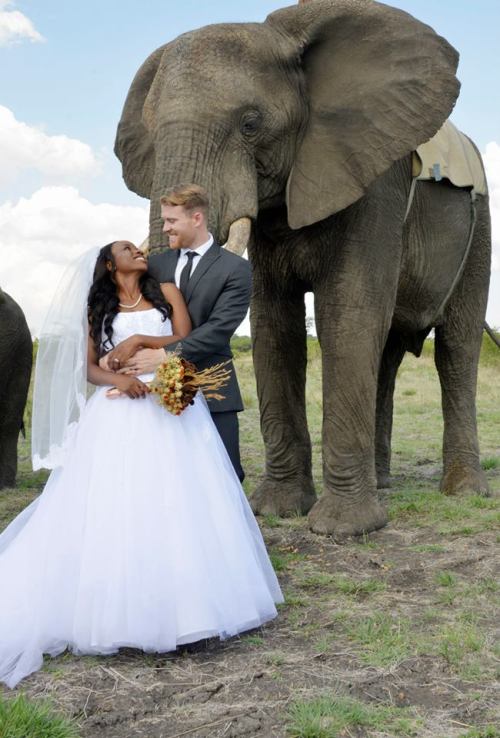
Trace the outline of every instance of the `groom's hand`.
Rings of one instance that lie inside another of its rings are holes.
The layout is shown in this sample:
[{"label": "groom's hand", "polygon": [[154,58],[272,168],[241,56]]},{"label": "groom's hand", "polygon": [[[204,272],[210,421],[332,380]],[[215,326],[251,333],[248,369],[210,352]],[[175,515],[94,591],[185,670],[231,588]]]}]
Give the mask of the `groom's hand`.
[{"label": "groom's hand", "polygon": [[128,361],[133,357],[138,350],[142,348],[142,341],[140,335],[133,335],[121,342],[107,354],[107,365],[110,370],[116,372],[126,366]]},{"label": "groom's hand", "polygon": [[124,366],[120,368],[119,373],[131,374],[135,376],[155,372],[159,365],[163,363],[166,357],[164,349],[151,349],[145,348],[137,351],[132,358],[127,361]]}]

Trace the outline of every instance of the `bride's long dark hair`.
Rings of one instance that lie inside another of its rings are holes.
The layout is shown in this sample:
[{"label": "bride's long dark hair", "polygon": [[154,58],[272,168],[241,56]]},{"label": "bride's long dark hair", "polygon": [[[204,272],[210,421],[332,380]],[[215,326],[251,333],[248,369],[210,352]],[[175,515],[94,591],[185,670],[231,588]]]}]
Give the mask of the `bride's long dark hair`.
[{"label": "bride's long dark hair", "polygon": [[[93,280],[88,297],[88,309],[89,331],[98,355],[112,349],[114,345],[112,338],[113,332],[112,323],[119,310],[119,300],[116,283],[113,276],[116,266],[111,247],[117,242],[113,242],[101,248],[97,258],[93,276]],[[153,305],[163,316],[163,320],[172,316],[172,308],[165,298],[157,281],[147,271],[140,276],[139,287],[143,297]],[[113,267],[111,271],[106,267],[109,261]],[[103,331],[107,337],[103,343],[102,338]]]}]

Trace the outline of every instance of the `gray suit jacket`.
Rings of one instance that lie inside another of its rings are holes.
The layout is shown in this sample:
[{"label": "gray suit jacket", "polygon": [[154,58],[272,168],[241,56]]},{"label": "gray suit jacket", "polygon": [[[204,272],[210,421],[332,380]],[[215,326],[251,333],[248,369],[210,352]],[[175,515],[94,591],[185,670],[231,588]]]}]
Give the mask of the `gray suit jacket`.
[{"label": "gray suit jacket", "polygon": [[[245,316],[249,306],[251,291],[251,273],[249,263],[244,259],[221,248],[215,242],[201,258],[188,283],[186,294],[186,302],[193,326],[193,330],[185,339],[169,346],[169,351],[179,346],[182,356],[191,361],[200,369],[231,359],[230,339]],[[179,252],[167,249],[161,253],[152,255],[149,259],[148,271],[160,282],[175,282],[175,273]],[[231,361],[231,380],[220,392],[224,396],[223,400],[207,400],[211,412],[240,411],[244,409],[234,367]]]}]

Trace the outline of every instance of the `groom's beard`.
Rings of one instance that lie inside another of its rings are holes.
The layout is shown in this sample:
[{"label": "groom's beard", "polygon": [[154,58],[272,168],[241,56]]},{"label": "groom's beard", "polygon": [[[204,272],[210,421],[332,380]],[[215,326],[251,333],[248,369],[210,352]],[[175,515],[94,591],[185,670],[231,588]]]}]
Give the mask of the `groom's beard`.
[{"label": "groom's beard", "polygon": [[194,238],[186,234],[177,234],[168,234],[169,243],[169,247],[175,249],[187,249],[193,246]]}]

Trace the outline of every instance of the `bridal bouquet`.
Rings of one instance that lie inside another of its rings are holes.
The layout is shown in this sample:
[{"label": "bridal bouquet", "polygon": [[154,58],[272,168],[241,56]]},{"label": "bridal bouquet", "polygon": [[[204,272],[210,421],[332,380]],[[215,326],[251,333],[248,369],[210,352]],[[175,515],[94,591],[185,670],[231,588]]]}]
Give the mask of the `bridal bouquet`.
[{"label": "bridal bouquet", "polygon": [[[192,403],[197,392],[201,390],[206,398],[221,400],[225,398],[216,392],[227,383],[231,375],[230,369],[224,368],[231,362],[228,361],[214,365],[203,370],[197,370],[195,365],[183,358],[177,352],[169,352],[166,359],[158,368],[152,381],[146,383],[153,394],[157,395],[157,400],[166,410],[175,415],[180,415],[186,407]],[[125,395],[118,388],[114,387],[106,392],[106,396],[111,399]]]},{"label": "bridal bouquet", "polygon": [[175,415],[180,415],[185,408],[192,403],[198,390],[202,390],[205,397],[218,400],[224,397],[216,392],[227,383],[231,374],[230,370],[225,367],[231,362],[227,361],[198,371],[195,365],[173,352],[166,355],[167,359],[158,368],[154,378],[149,384],[151,392],[157,395],[158,402],[167,410]]}]

